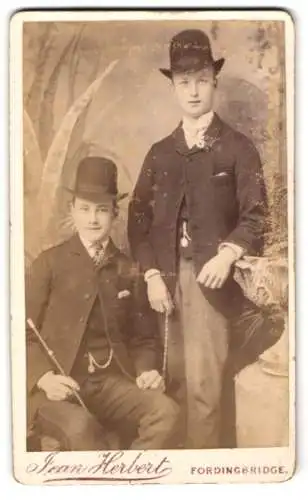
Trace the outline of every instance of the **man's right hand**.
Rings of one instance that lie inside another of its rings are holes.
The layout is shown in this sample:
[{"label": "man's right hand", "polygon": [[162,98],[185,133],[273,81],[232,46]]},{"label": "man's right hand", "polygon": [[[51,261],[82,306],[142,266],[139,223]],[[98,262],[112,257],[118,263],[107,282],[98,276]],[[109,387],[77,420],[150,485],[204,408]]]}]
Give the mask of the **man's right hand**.
[{"label": "man's right hand", "polygon": [[148,299],[152,308],[157,312],[162,313],[166,312],[170,314],[173,308],[173,303],[171,297],[167,288],[160,274],[156,274],[148,279],[147,284],[147,289]]},{"label": "man's right hand", "polygon": [[46,373],[41,377],[37,383],[37,387],[45,392],[48,399],[54,401],[61,401],[66,399],[72,394],[73,390],[78,391],[80,388],[76,381],[70,377],[56,374],[50,371]]}]

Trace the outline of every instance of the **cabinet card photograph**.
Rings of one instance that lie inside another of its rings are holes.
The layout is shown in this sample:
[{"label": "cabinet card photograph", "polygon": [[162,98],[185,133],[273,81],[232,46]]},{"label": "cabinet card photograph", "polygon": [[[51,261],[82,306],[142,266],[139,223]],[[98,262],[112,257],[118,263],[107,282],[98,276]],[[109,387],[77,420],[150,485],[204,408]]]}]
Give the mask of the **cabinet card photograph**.
[{"label": "cabinet card photograph", "polygon": [[295,466],[295,357],[294,212],[294,24],[289,14],[280,10],[120,11],[18,11],[10,21],[10,221],[12,406],[14,477],[24,484],[71,484],[281,482],[293,477]]}]

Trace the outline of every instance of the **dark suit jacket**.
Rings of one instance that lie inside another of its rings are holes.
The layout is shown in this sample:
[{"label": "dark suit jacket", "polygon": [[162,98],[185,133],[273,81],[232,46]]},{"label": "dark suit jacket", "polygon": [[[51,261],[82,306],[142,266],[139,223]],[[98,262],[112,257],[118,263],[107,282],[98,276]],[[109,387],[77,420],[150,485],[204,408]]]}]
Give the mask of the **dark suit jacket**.
[{"label": "dark suit jacket", "polygon": [[[104,260],[99,272],[95,271],[92,261],[77,235],[67,241],[42,253],[33,264],[27,283],[26,296],[26,310],[27,318],[31,318],[67,374],[71,371],[85,332],[88,318],[96,298],[100,297],[106,322],[105,331],[114,351],[115,358],[124,374],[132,376],[157,367],[158,347],[154,315],[149,306],[144,288],[144,282],[129,259],[118,250],[111,241],[108,245]],[[30,421],[42,395],[35,385],[43,373],[55,368],[29,328],[27,334],[27,385],[30,403],[28,417]],[[128,290],[131,295],[121,298],[117,297],[120,291]]]},{"label": "dark suit jacket", "polygon": [[[128,235],[133,255],[145,271],[151,268],[159,268],[171,293],[175,291],[177,264],[177,222],[184,195],[188,209],[193,247],[193,260],[197,274],[206,262],[214,256],[222,242],[232,242],[244,248],[249,255],[257,255],[262,252],[267,207],[264,180],[259,154],[249,139],[226,124],[215,114],[206,135],[206,144],[203,149],[193,148],[188,150],[181,123],[172,134],[152,146],[146,157],[136,185],[129,208]],[[236,373],[246,365],[255,361],[262,352],[276,342],[282,330],[281,317],[272,317],[270,311],[262,311],[244,296],[238,284],[234,281],[231,273],[223,287],[215,290],[201,287],[206,298],[229,318],[230,332],[230,372]]]},{"label": "dark suit jacket", "polygon": [[207,261],[216,254],[219,244],[225,241],[232,242],[245,248],[248,254],[258,254],[262,248],[266,205],[266,200],[262,169],[259,154],[250,140],[225,123],[215,114],[206,136],[206,147],[201,150],[196,147],[189,150],[186,144],[181,123],[171,135],[153,145],[146,157],[135,188],[129,210],[128,235],[133,255],[145,271],[151,268],[158,268],[163,274],[171,292],[175,289],[177,221],[180,208],[185,194],[191,225],[191,233],[193,245],[193,257],[197,273]]}]

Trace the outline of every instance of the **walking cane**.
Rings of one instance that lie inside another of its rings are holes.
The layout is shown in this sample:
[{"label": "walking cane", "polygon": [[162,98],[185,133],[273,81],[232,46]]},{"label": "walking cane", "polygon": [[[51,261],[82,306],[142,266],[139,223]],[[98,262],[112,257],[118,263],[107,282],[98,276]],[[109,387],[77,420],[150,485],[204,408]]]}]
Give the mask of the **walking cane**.
[{"label": "walking cane", "polygon": [[[62,367],[56,358],[54,353],[49,347],[40,334],[37,328],[31,318],[27,318],[27,323],[38,339],[43,348],[62,376],[67,376],[64,371]],[[72,388],[72,391],[79,403],[88,413],[89,411],[84,402],[79,394],[76,390]]]},{"label": "walking cane", "polygon": [[164,381],[166,382],[167,373],[168,353],[169,332],[169,320],[168,313],[166,310],[164,318],[164,339],[163,354],[162,375]]}]

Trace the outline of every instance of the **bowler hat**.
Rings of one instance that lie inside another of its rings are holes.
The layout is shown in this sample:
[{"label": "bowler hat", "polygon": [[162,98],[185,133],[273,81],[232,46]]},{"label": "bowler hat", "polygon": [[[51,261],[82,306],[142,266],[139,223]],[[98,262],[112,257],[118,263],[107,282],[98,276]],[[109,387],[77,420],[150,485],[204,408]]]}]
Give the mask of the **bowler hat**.
[{"label": "bowler hat", "polygon": [[119,201],[127,196],[129,193],[120,194],[118,193],[117,184],[117,166],[112,160],[102,157],[86,157],[78,164],[76,179],[74,189],[66,188],[72,195],[97,203],[112,200]]},{"label": "bowler hat", "polygon": [[188,29],[180,32],[173,37],[170,43],[169,51],[170,63],[170,68],[168,69],[161,68],[160,71],[171,80],[174,73],[199,71],[200,70],[207,67],[213,67],[215,74],[217,75],[221,69],[226,59],[222,58],[214,61],[209,37],[202,31],[197,29]]}]

